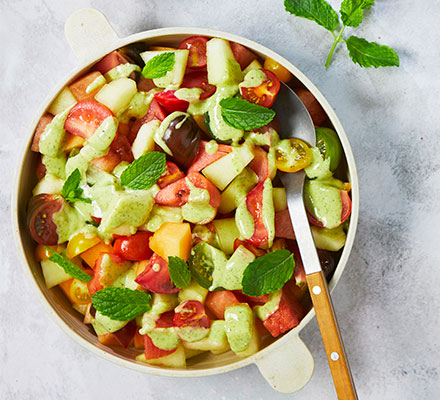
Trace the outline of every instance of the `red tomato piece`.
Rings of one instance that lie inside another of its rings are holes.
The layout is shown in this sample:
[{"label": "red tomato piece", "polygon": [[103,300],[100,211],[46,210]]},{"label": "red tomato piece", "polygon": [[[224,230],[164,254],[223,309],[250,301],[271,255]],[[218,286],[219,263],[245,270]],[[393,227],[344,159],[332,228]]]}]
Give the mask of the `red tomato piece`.
[{"label": "red tomato piece", "polygon": [[294,91],[304,104],[308,111],[310,115],[315,126],[321,126],[327,118],[327,116],[320,104],[316,99],[311,92],[306,89],[302,88],[296,88]]},{"label": "red tomato piece", "polygon": [[349,195],[347,191],[343,190],[340,191],[341,197],[342,208],[341,213],[341,223],[345,222],[349,217],[351,213],[352,207],[352,203]]},{"label": "red tomato piece", "polygon": [[279,307],[265,320],[263,322],[264,327],[270,332],[273,337],[277,337],[282,333],[297,326],[306,314],[306,311],[296,296],[290,286],[287,284],[283,287]]},{"label": "red tomato piece", "polygon": [[255,306],[256,305],[262,305],[266,303],[269,299],[269,295],[267,293],[266,295],[254,296],[245,295],[245,294],[238,290],[237,290],[233,292],[234,294],[241,303],[249,303],[251,307]]},{"label": "red tomato piece", "polygon": [[260,69],[265,73],[266,77],[264,81],[258,86],[254,87],[240,87],[240,91],[242,98],[250,102],[266,107],[271,107],[275,100],[278,93],[280,89],[280,82],[276,75],[271,72],[267,70]]},{"label": "red tomato piece", "polygon": [[130,144],[127,137],[120,135],[118,132],[110,147],[106,155],[92,160],[91,163],[97,167],[107,172],[111,172],[121,161],[126,161],[130,163],[132,162],[134,158],[132,153]]},{"label": "red tomato piece", "polygon": [[175,163],[167,161],[166,166],[165,173],[161,176],[157,182],[158,186],[162,189],[167,186],[185,177],[185,175],[179,168]]},{"label": "red tomato piece", "polygon": [[82,101],[77,103],[70,111],[64,125],[65,130],[74,135],[77,135],[85,139],[89,139],[93,135],[100,124],[107,118],[114,115],[109,109],[96,101]]},{"label": "red tomato piece", "polygon": [[218,160],[232,151],[232,147],[228,145],[218,144],[218,148],[216,152],[212,154],[207,152],[206,149],[207,141],[200,141],[199,149],[196,157],[193,163],[188,170],[188,173],[193,172],[198,172],[214,162]]},{"label": "red tomato piece", "polygon": [[240,65],[241,69],[244,70],[251,62],[257,58],[257,56],[251,51],[244,46],[238,43],[234,42],[230,42],[230,46],[236,60]]},{"label": "red tomato piece", "polygon": [[58,238],[57,227],[53,219],[53,214],[60,211],[64,203],[62,197],[49,194],[39,194],[39,195],[32,197],[28,206],[28,216],[27,221],[32,238],[38,243],[48,246],[55,245],[58,243]]},{"label": "red tomato piece", "polygon": [[249,212],[252,216],[254,221],[254,232],[252,236],[248,241],[249,243],[258,247],[264,247],[267,243],[269,238],[269,234],[263,220],[263,197],[264,181],[260,181],[257,185],[246,197],[246,202],[247,208]]},{"label": "red tomato piece", "polygon": [[145,350],[144,349],[145,358],[148,360],[152,359],[156,359],[164,357],[175,352],[177,348],[176,346],[176,349],[168,350],[164,350],[159,348],[155,346],[148,334],[144,334],[146,335],[143,335],[144,340],[144,344]]},{"label": "red tomato piece", "polygon": [[115,241],[113,245],[115,253],[120,256],[127,260],[136,261],[146,260],[152,256],[152,252],[149,246],[149,239],[153,234],[150,232],[144,232],[140,231],[135,234],[131,236],[118,237]]},{"label": "red tomato piece", "polygon": [[209,84],[208,80],[207,71],[196,71],[185,74],[181,85],[179,86],[182,88],[199,88],[203,90],[200,96],[200,100],[204,100],[208,98],[213,95],[216,91],[216,86]]},{"label": "red tomato piece", "polygon": [[175,96],[175,90],[166,90],[155,94],[154,96],[163,108],[167,114],[171,114],[173,112],[178,111],[185,112],[188,108],[189,102],[180,99]]},{"label": "red tomato piece", "polygon": [[40,119],[35,130],[33,141],[31,146],[31,150],[35,152],[39,152],[39,143],[41,135],[44,131],[47,125],[52,121],[53,117],[53,115],[49,113],[45,113]]},{"label": "red tomato piece", "polygon": [[157,204],[169,206],[181,206],[187,203],[190,191],[185,179],[189,179],[197,188],[205,189],[208,190],[210,197],[210,204],[212,207],[219,208],[221,201],[221,195],[217,188],[208,180],[202,175],[196,172],[192,172],[187,175],[187,177],[179,180],[165,187],[158,192],[155,197],[155,201]]},{"label": "red tomato piece", "polygon": [[295,239],[295,237],[289,211],[286,208],[285,210],[279,211],[275,213],[275,236],[277,237],[289,239]]},{"label": "red tomato piece", "polygon": [[138,91],[147,92],[153,89],[157,88],[152,79],[144,78],[146,77],[141,76],[137,84],[137,87]]},{"label": "red tomato piece", "polygon": [[169,328],[174,326],[174,321],[173,323],[174,315],[174,311],[169,311],[160,315],[160,316],[155,322],[155,327],[158,328]]},{"label": "red tomato piece", "polygon": [[175,312],[174,316],[173,321],[174,326],[180,328],[189,327],[210,329],[210,323],[209,319],[206,314],[203,304],[199,301],[195,300],[188,300],[181,303],[175,308]]},{"label": "red tomato piece", "polygon": [[155,253],[151,257],[148,264],[143,272],[136,277],[135,281],[144,288],[158,294],[171,294],[176,293],[180,290],[172,282],[170,278],[168,265],[167,261],[162,258]]},{"label": "red tomato piece", "polygon": [[131,129],[131,134],[135,139],[139,130],[142,125],[151,121],[155,119],[162,121],[166,118],[166,114],[160,105],[156,98],[153,98],[148,109],[146,113],[143,117],[136,119]]},{"label": "red tomato piece", "polygon": [[262,249],[260,249],[251,244],[246,241],[243,241],[239,239],[236,239],[234,242],[234,251],[241,245],[243,246],[250,251],[257,257],[260,257],[265,255],[266,253],[266,251]]},{"label": "red tomato piece", "polygon": [[189,50],[189,54],[187,64],[187,68],[204,68],[207,64],[206,45],[209,39],[203,36],[192,36],[187,38],[181,42],[178,48],[181,49],[185,49]]},{"label": "red tomato piece", "polygon": [[254,152],[255,156],[249,165],[250,168],[257,174],[259,182],[265,181],[269,176],[270,170],[269,166],[268,157],[266,151],[259,146],[254,146]]},{"label": "red tomato piece", "polygon": [[213,292],[209,292],[206,299],[205,304],[208,309],[214,314],[216,318],[220,319],[224,319],[224,312],[228,307],[240,304],[240,302],[237,298],[232,291],[215,291]]},{"label": "red tomato piece", "polygon": [[94,70],[101,72],[103,75],[112,69],[121,64],[124,64],[129,62],[128,58],[121,52],[117,50],[115,50],[104,57],[104,58],[94,65]]},{"label": "red tomato piece", "polygon": [[134,338],[137,328],[136,324],[134,320],[132,320],[126,325],[122,328],[117,331],[112,333],[114,337],[119,344],[125,348],[128,348],[129,346],[132,342]]},{"label": "red tomato piece", "polygon": [[42,160],[42,156],[40,155],[37,163],[36,170],[36,175],[39,180],[41,180],[46,174],[46,167],[43,163]]}]

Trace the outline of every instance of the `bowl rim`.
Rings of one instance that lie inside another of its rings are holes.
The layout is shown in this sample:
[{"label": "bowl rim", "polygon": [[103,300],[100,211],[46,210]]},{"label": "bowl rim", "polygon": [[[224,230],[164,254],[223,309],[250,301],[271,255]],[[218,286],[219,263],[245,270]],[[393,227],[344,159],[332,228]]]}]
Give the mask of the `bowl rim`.
[{"label": "bowl rim", "polygon": [[285,58],[268,48],[253,41],[231,33],[206,28],[186,27],[169,27],[143,31],[114,41],[111,46],[97,53],[87,62],[80,62],[78,66],[69,72],[50,92],[36,113],[27,131],[24,143],[20,151],[16,168],[11,199],[11,210],[13,226],[13,235],[21,263],[29,282],[48,313],[62,330],[78,343],[95,354],[114,363],[135,370],[161,376],[184,377],[190,377],[212,375],[231,371],[256,362],[260,358],[273,351],[277,351],[294,335],[298,335],[315,315],[313,307],[302,320],[299,325],[269,345],[253,355],[225,365],[201,369],[174,369],[154,366],[133,360],[129,361],[96,346],[84,338],[67,324],[59,314],[53,309],[40,289],[30,266],[27,261],[20,230],[19,211],[19,188],[24,171],[23,164],[29,153],[35,128],[39,120],[57,94],[74,78],[111,51],[135,42],[151,39],[164,38],[175,35],[198,35],[221,38],[239,43],[258,53],[271,58],[278,62],[290,71],[316,98],[327,114],[341,142],[347,162],[349,179],[351,184],[352,211],[345,245],[333,276],[329,284],[330,292],[334,290],[345,268],[352,249],[358,221],[359,207],[359,192],[358,177],[354,157],[346,134],[335,112],[326,99],[313,83],[295,66]]}]

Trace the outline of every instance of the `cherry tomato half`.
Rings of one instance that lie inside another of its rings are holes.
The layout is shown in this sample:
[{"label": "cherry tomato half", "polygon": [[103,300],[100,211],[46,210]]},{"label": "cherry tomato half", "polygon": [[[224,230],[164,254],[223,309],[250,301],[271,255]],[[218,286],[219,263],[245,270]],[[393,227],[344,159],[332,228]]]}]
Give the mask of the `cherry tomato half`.
[{"label": "cherry tomato half", "polygon": [[157,182],[156,182],[160,189],[161,189],[185,177],[185,175],[174,162],[167,161],[165,170],[161,177],[159,178]]},{"label": "cherry tomato half", "polygon": [[72,237],[69,241],[67,245],[66,254],[69,259],[73,259],[73,258],[94,246],[102,240],[96,235],[87,235],[83,232],[79,232]]},{"label": "cherry tomato half", "polygon": [[28,210],[28,224],[32,238],[38,243],[48,246],[58,244],[58,238],[57,227],[53,220],[53,214],[60,211],[64,202],[61,197],[49,194],[39,194],[39,195],[32,197],[29,203]]},{"label": "cherry tomato half", "polygon": [[208,83],[207,71],[195,71],[185,74],[182,83],[180,87],[183,88],[199,88],[203,90],[200,96],[200,100],[204,100],[208,98],[213,95],[216,91],[216,86]]},{"label": "cherry tomato half", "polygon": [[309,147],[306,143],[299,139],[284,139],[275,147],[275,162],[278,169],[285,172],[296,172],[308,166],[311,163],[312,155]]},{"label": "cherry tomato half", "polygon": [[207,63],[206,49],[206,45],[209,39],[205,37],[201,36],[192,36],[187,38],[181,42],[178,48],[181,49],[185,49],[189,50],[189,54],[187,64],[188,68],[202,68],[206,67]]},{"label": "cherry tomato half", "polygon": [[275,100],[278,93],[280,89],[280,82],[276,75],[270,71],[261,69],[266,76],[262,83],[258,86],[254,87],[245,87],[241,86],[240,90],[242,98],[250,102],[266,107],[271,107]]},{"label": "cherry tomato half", "polygon": [[167,114],[171,114],[173,112],[178,111],[185,112],[188,108],[189,102],[180,99],[175,96],[175,90],[165,90],[154,95],[159,103],[163,108]]},{"label": "cherry tomato half", "polygon": [[146,232],[140,231],[135,234],[131,236],[118,237],[115,241],[113,245],[115,253],[120,256],[127,260],[134,261],[138,261],[145,260],[151,257],[152,252],[149,246],[149,240],[152,235],[154,235],[150,232]]},{"label": "cherry tomato half", "polygon": [[170,294],[177,293],[179,290],[172,282],[170,278],[168,265],[167,261],[162,258],[155,253],[153,253],[145,270],[136,277],[135,282],[142,286],[144,288],[154,293],[163,294]]},{"label": "cherry tomato half", "polygon": [[199,301],[195,300],[188,300],[181,303],[175,308],[175,312],[174,316],[173,321],[174,326],[180,328],[184,327],[205,328],[210,328],[210,323],[209,319],[206,314],[203,304]]},{"label": "cherry tomato half", "polygon": [[268,57],[267,57],[264,62],[264,69],[268,70],[272,72],[277,76],[279,80],[283,82],[287,82],[293,78],[292,74],[284,67],[276,61]]},{"label": "cherry tomato half", "polygon": [[113,116],[112,112],[106,107],[94,101],[79,101],[70,111],[64,125],[64,129],[74,135],[82,136],[84,139],[88,139],[93,135],[100,124],[108,117]]},{"label": "cherry tomato half", "polygon": [[329,128],[322,127],[318,127],[316,130],[316,144],[322,155],[325,159],[330,158],[330,170],[333,171],[337,168],[341,160],[342,156],[342,147],[340,143],[339,139],[335,131]]}]

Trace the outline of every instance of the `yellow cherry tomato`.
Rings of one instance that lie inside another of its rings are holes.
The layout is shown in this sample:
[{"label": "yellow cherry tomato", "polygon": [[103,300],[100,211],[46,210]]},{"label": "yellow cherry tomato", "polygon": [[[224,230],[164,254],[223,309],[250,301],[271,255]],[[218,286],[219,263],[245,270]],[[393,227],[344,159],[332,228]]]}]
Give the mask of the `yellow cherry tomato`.
[{"label": "yellow cherry tomato", "polygon": [[97,244],[101,241],[99,237],[95,235],[86,234],[82,232],[80,232],[73,236],[68,243],[66,253],[67,257],[71,259],[82,253]]},{"label": "yellow cherry tomato", "polygon": [[303,141],[299,139],[282,139],[275,148],[275,161],[277,169],[286,172],[296,172],[308,166],[311,162],[312,156],[309,146]]},{"label": "yellow cherry tomato", "polygon": [[84,305],[91,303],[91,296],[86,282],[83,282],[76,279],[71,279],[60,284],[60,286],[69,299],[73,304]]},{"label": "yellow cherry tomato", "polygon": [[268,70],[272,72],[277,76],[279,80],[283,82],[287,82],[293,78],[293,75],[284,67],[276,61],[268,57],[265,60],[264,65],[264,69]]}]

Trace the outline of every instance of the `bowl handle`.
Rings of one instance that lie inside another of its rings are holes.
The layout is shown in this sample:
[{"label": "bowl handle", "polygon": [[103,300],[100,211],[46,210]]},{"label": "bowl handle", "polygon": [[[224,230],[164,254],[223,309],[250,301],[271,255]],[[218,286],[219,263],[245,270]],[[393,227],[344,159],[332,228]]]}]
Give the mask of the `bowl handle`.
[{"label": "bowl handle", "polygon": [[120,40],[116,32],[102,13],[94,9],[83,9],[76,12],[69,17],[65,24],[65,34],[67,41],[76,57],[81,64],[89,63],[101,55],[112,50],[117,47]]},{"label": "bowl handle", "polygon": [[[292,393],[297,391],[306,385],[312,377],[314,369],[314,360],[312,355],[307,347],[297,334],[290,333],[286,338],[288,340],[281,340],[278,346],[271,351],[265,352],[264,350],[261,355],[256,355],[255,362],[260,372],[269,384],[276,390],[283,393]],[[278,344],[276,341],[273,346]]]}]

